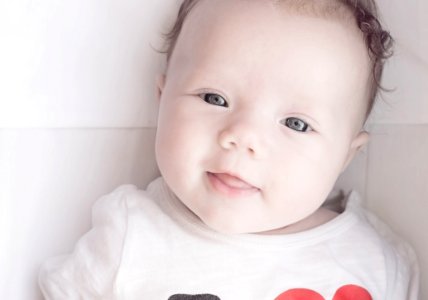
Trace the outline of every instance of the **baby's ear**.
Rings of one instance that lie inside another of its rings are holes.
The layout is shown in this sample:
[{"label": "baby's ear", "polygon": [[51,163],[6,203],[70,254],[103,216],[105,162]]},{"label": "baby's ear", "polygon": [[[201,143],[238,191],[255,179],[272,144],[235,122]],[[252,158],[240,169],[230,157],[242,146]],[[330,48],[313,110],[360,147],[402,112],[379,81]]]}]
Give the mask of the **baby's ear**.
[{"label": "baby's ear", "polygon": [[368,143],[370,137],[368,132],[364,131],[362,131],[358,133],[358,134],[351,143],[348,154],[342,169],[342,173],[344,171],[355,156],[364,145]]},{"label": "baby's ear", "polygon": [[156,79],[156,97],[158,101],[160,101],[163,89],[164,89],[166,77],[165,74],[159,74]]}]

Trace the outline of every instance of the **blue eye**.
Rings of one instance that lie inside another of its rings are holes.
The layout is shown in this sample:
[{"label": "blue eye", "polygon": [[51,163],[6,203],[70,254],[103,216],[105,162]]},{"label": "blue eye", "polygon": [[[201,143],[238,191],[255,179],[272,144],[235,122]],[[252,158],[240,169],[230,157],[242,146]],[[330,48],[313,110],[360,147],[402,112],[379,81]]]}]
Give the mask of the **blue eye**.
[{"label": "blue eye", "polygon": [[201,95],[204,101],[210,104],[218,106],[228,107],[228,104],[225,99],[221,96],[217,94],[210,93],[206,93]]},{"label": "blue eye", "polygon": [[289,128],[299,132],[307,132],[307,131],[312,128],[307,123],[302,120],[298,118],[292,117],[285,119],[283,122],[285,126],[289,127]]}]

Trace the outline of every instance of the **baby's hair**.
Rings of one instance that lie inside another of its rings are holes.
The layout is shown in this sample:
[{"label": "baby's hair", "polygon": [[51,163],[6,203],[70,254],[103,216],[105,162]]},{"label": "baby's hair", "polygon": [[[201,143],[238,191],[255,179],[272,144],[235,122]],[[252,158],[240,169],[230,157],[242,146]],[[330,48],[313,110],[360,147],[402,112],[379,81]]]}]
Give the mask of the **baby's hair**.
[{"label": "baby's hair", "polygon": [[[384,30],[379,20],[377,5],[374,0],[283,0],[269,0],[275,4],[281,4],[283,1],[297,9],[303,9],[306,4],[311,4],[312,11],[308,12],[318,15],[320,11],[316,7],[321,6],[321,12],[326,13],[330,17],[341,8],[345,8],[354,17],[356,24],[362,33],[365,40],[365,42],[372,64],[372,68],[369,92],[369,101],[366,112],[366,120],[372,109],[379,90],[388,91],[380,85],[385,61],[392,56],[393,39],[388,31]],[[181,5],[174,25],[168,33],[164,34],[165,42],[165,50],[161,52],[166,54],[166,59],[168,64],[173,52],[184,22],[189,13],[200,0],[184,0]]]}]

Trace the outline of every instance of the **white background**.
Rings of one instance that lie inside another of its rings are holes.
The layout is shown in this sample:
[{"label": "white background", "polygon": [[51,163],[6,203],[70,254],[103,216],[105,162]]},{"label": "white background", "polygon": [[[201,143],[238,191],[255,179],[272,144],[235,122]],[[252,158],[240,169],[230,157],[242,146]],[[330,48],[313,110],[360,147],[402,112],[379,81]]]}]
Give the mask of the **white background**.
[{"label": "white background", "polygon": [[[153,147],[157,105],[154,99],[154,77],[163,68],[163,57],[152,49],[161,47],[161,33],[167,31],[179,5],[177,0],[126,0],[122,1],[100,0],[55,1],[51,0],[1,0],[0,5],[0,298],[16,300],[41,299],[36,280],[38,266],[47,257],[70,251],[76,241],[90,226],[90,207],[97,198],[123,183],[133,183],[143,188],[158,173],[154,159]],[[378,0],[385,22],[397,41],[396,54],[386,68],[384,86],[397,89],[394,93],[385,94],[378,104],[367,127],[372,133],[371,143],[356,159],[336,185],[349,190],[352,186],[365,196],[367,206],[374,210],[416,248],[422,268],[422,299],[428,298],[428,217],[428,91],[428,2],[424,0]]]}]

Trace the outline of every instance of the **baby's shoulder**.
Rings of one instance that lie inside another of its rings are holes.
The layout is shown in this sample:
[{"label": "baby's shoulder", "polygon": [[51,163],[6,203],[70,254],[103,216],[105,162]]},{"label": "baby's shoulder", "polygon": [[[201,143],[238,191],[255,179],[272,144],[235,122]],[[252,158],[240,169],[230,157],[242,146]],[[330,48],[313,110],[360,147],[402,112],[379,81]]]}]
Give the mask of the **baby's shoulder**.
[{"label": "baby's shoulder", "polygon": [[399,235],[386,223],[375,214],[368,210],[363,210],[364,222],[369,229],[363,232],[371,231],[372,234],[385,259],[385,265],[390,267],[391,271],[395,273],[397,277],[403,276],[403,272],[407,276],[413,275],[418,273],[418,266],[416,254],[412,247],[404,238]]},{"label": "baby's shoulder", "polygon": [[[347,205],[345,212],[351,216],[354,220],[353,225],[340,236],[341,249],[345,249],[341,256],[351,259],[357,259],[361,267],[376,268],[378,273],[384,273],[390,286],[395,286],[399,290],[405,290],[405,284],[417,284],[418,268],[416,255],[413,249],[408,242],[395,233],[393,229],[372,212],[362,206],[357,194],[353,193],[350,198],[350,202]],[[349,250],[349,255],[345,254]]]},{"label": "baby's shoulder", "polygon": [[110,192],[102,196],[94,203],[93,207],[93,211],[107,211],[116,210],[121,208],[127,206],[129,201],[138,189],[135,185],[128,184],[124,184],[117,187]]},{"label": "baby's shoulder", "polygon": [[92,207],[92,218],[94,224],[108,222],[114,222],[119,219],[127,219],[133,210],[146,210],[143,208],[154,204],[151,197],[145,190],[140,189],[136,186],[131,184],[124,184],[115,188],[115,189],[96,200]]}]

